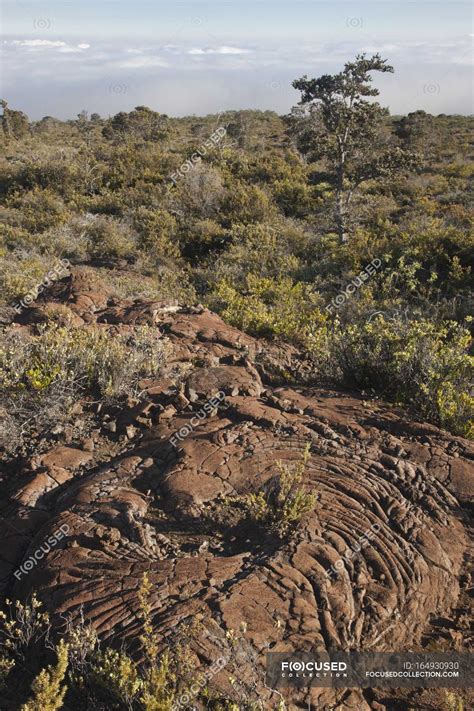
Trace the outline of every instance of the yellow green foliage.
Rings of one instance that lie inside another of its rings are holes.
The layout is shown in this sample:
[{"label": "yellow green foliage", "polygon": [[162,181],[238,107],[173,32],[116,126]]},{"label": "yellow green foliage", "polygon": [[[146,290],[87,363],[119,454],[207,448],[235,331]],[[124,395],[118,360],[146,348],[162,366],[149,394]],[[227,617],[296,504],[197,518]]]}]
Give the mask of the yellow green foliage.
[{"label": "yellow green foliage", "polygon": [[[96,631],[83,617],[65,618],[65,628],[61,630],[62,640],[56,647],[57,663],[46,667],[33,679],[31,699],[21,707],[21,711],[55,711],[64,707],[78,708],[77,702],[87,705],[91,693],[105,704],[104,708],[126,708],[132,711],[171,711],[176,705],[202,701],[211,709],[236,709],[240,711],[260,711],[262,706],[248,698],[236,703],[209,689],[205,676],[198,671],[198,658],[191,650],[191,645],[206,629],[199,616],[180,626],[176,635],[168,641],[169,647],[163,652],[163,642],[154,630],[151,604],[152,584],[145,573],[138,594],[141,633],[139,637],[143,652],[143,659],[138,663],[124,650],[115,650],[100,643]],[[17,659],[21,659],[22,674],[28,674],[31,661],[51,649],[49,634],[50,628],[48,614],[41,612],[41,604],[34,595],[30,603],[6,601],[10,614],[0,614],[0,685],[7,681]],[[230,630],[226,636],[232,654],[242,653],[244,640]]]},{"label": "yellow green foliage", "polygon": [[310,291],[308,287],[301,282],[295,283],[289,278],[260,278],[250,274],[247,279],[247,287],[244,294],[240,293],[227,282],[219,283],[215,294],[221,305],[220,312],[226,321],[254,335],[270,337],[279,336],[314,348],[321,338],[326,319],[319,307],[320,301],[319,297]]},{"label": "yellow green foliage", "polygon": [[109,648],[104,651],[99,653],[94,661],[92,671],[92,675],[96,683],[109,692],[112,696],[121,700],[126,704],[129,705],[136,699],[143,686],[143,681],[140,676],[138,668],[135,662],[124,652],[119,652]]},{"label": "yellow green foliage", "polygon": [[445,689],[445,704],[447,711],[464,711],[464,707],[465,708],[463,699],[454,691]]},{"label": "yellow green foliage", "polygon": [[52,264],[50,259],[36,255],[30,255],[23,259],[20,258],[14,254],[7,254],[5,251],[5,260],[0,259],[0,276],[1,298],[4,303],[11,304],[20,300],[28,294],[35,296],[37,288],[51,269]]},{"label": "yellow green foliage", "polygon": [[350,386],[355,384],[362,389],[378,393],[395,402],[411,406],[424,417],[460,435],[473,436],[474,398],[468,393],[473,373],[474,358],[467,353],[471,340],[469,332],[457,323],[447,321],[440,323],[424,320],[407,322],[387,318],[382,314],[367,322],[344,326],[337,324],[329,340],[329,351],[326,355],[326,369],[328,376]]},{"label": "yellow green foliage", "polygon": [[165,347],[155,331],[146,326],[137,327],[130,335],[114,334],[113,339],[106,328],[71,328],[52,324],[41,328],[39,335],[31,337],[18,336],[14,333],[4,334],[0,346],[0,385],[12,391],[23,391],[28,388],[42,392],[54,384],[71,387],[78,391],[98,391],[103,398],[113,399],[134,391],[142,378],[155,376],[160,370],[165,361]]},{"label": "yellow green foliage", "polygon": [[[29,129],[0,137],[5,150],[0,158],[0,238],[0,285],[4,304],[18,301],[34,289],[51,267],[53,258],[67,257],[73,264],[93,262],[96,272],[120,297],[200,301],[221,312],[232,323],[255,334],[293,341],[317,353],[315,379],[322,374],[321,362],[333,358],[328,371],[337,382],[354,388],[362,380],[356,370],[352,380],[338,344],[338,327],[328,323],[323,304],[330,303],[373,258],[381,259],[382,267],[336,310],[341,322],[356,326],[372,311],[399,311],[437,324],[447,318],[462,323],[472,303],[472,217],[470,210],[472,117],[431,116],[418,111],[400,119],[380,115],[380,138],[386,148],[422,151],[427,162],[415,172],[390,171],[375,182],[368,179],[347,206],[348,241],[340,242],[334,217],[335,183],[331,160],[319,138],[314,145],[316,162],[303,159],[289,121],[273,112],[231,111],[215,116],[169,119],[143,106],[107,119],[83,115],[77,121],[63,122],[48,117],[29,126],[12,108],[7,110]],[[468,431],[461,421],[470,407],[465,395],[456,395],[465,378],[461,372],[459,382],[450,375],[444,386],[406,391],[396,387],[398,401],[412,404],[421,415],[462,433]],[[33,364],[24,384],[38,393],[49,392],[61,375]],[[192,168],[180,169],[219,126],[226,126],[227,135]],[[393,400],[390,378],[375,374],[374,391]],[[67,326],[69,315],[58,313],[56,320]],[[434,380],[427,372],[419,380],[423,386]],[[445,347],[457,349],[448,338]],[[15,250],[26,250],[21,259]]]},{"label": "yellow green foliage", "polygon": [[150,600],[152,591],[152,586],[146,572],[143,577],[139,592],[140,612],[142,619],[142,633],[140,637],[146,659],[141,700],[145,711],[169,711],[172,705],[175,693],[176,683],[176,677],[171,668],[169,654],[165,652],[159,658],[159,643],[158,638],[153,628],[152,617],[152,608]]},{"label": "yellow green foliage", "polygon": [[171,667],[170,657],[167,651],[159,656],[159,641],[152,624],[150,599],[152,587],[146,572],[143,577],[138,596],[139,600],[142,631],[139,638],[143,649],[145,658],[142,665],[136,664],[128,654],[109,649],[97,655],[93,670],[94,678],[114,696],[134,708],[136,703],[144,711],[170,711],[175,698],[177,678]]},{"label": "yellow green foliage", "polygon": [[259,223],[251,225],[235,225],[226,236],[230,244],[217,260],[217,264],[212,267],[216,282],[227,281],[234,287],[240,290],[245,288],[247,278],[251,275],[260,277],[277,278],[284,277],[297,272],[301,268],[303,255],[308,243],[308,237],[305,231],[291,220],[284,220],[271,224]]},{"label": "yellow green foliage", "polygon": [[68,212],[61,198],[55,194],[52,190],[35,188],[35,189],[22,195],[18,194],[14,195],[8,202],[8,206],[17,210],[16,217],[14,223],[29,231],[37,233],[58,225],[66,221],[68,217]]},{"label": "yellow green foliage", "polygon": [[19,600],[12,601],[7,598],[6,602],[7,612],[0,611],[0,642],[9,659],[11,657],[24,659],[28,651],[32,646],[48,637],[50,626],[48,613],[42,611],[42,605],[34,593],[29,602],[23,603]]},{"label": "yellow green foliage", "polygon": [[170,213],[164,210],[154,210],[141,206],[134,212],[132,217],[134,226],[139,236],[139,247],[147,253],[154,256],[177,257],[179,253],[178,247],[174,239],[177,229],[177,221]]},{"label": "yellow green foliage", "polygon": [[309,447],[307,447],[301,460],[294,464],[288,464],[281,461],[276,462],[277,475],[268,485],[259,491],[240,498],[239,502],[245,507],[250,518],[262,525],[269,530],[283,537],[296,528],[307,514],[313,510],[316,502],[316,494],[307,490],[303,483],[303,477],[309,457]]},{"label": "yellow green foliage", "polygon": [[291,178],[287,178],[275,182],[272,187],[275,200],[278,205],[284,214],[288,216],[303,217],[307,216],[316,207],[317,203],[325,194],[325,190],[328,186],[323,184],[319,189],[309,185],[302,177],[298,180]]},{"label": "yellow green foliage", "polygon": [[135,252],[135,236],[128,225],[102,216],[98,216],[93,219],[86,222],[83,227],[83,233],[88,244],[88,252],[92,257],[99,258],[114,258],[127,257]]},{"label": "yellow green foliage", "polygon": [[66,685],[63,684],[68,666],[68,648],[62,639],[56,648],[57,660],[56,665],[48,667],[42,670],[32,683],[32,688],[33,696],[27,703],[22,705],[21,711],[57,711],[63,707],[63,702],[67,689]]},{"label": "yellow green foliage", "polygon": [[270,217],[274,211],[267,194],[262,188],[252,185],[246,185],[240,182],[233,184],[225,203],[225,209],[229,214],[233,221],[248,224],[255,222],[261,222]]}]

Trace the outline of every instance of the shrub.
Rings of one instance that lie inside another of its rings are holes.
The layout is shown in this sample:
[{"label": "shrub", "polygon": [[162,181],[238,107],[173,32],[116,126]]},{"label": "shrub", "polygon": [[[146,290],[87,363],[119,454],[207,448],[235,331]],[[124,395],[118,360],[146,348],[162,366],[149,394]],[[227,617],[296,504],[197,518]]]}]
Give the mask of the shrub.
[{"label": "shrub", "polygon": [[189,275],[177,264],[150,264],[146,258],[139,258],[135,266],[136,271],[120,272],[103,269],[99,270],[102,282],[119,298],[133,299],[140,298],[152,300],[175,299],[189,303],[194,303],[196,296],[193,288],[189,282]]},{"label": "shrub", "polygon": [[447,711],[464,711],[464,700],[454,691],[446,689],[444,692],[445,696],[445,704]]},{"label": "shrub", "polygon": [[247,277],[251,274],[260,277],[282,277],[295,275],[301,268],[302,260],[308,247],[309,238],[303,229],[289,220],[284,220],[271,225],[260,223],[249,225],[237,225],[233,227],[228,236],[230,246],[219,257],[217,264],[213,265],[212,272],[210,276],[213,281],[226,280],[234,287],[239,288],[245,287]]},{"label": "shrub", "polygon": [[324,334],[326,317],[320,309],[320,298],[301,282],[294,283],[291,279],[285,277],[278,279],[262,278],[250,274],[247,279],[247,289],[242,294],[225,281],[218,284],[214,297],[215,305],[225,320],[253,335],[270,337],[279,336],[306,346],[315,348]]},{"label": "shrub", "polygon": [[0,690],[4,689],[6,684],[5,683],[10,673],[15,665],[15,661],[0,653]]},{"label": "shrub", "polygon": [[313,510],[316,502],[316,494],[308,491],[302,485],[303,476],[309,457],[309,447],[307,447],[301,460],[294,465],[286,464],[281,461],[276,462],[277,474],[262,490],[237,499],[246,510],[249,518],[269,531],[282,537],[286,536],[297,528],[307,514]]},{"label": "shrub", "polygon": [[177,179],[177,184],[170,194],[170,208],[180,214],[202,219],[212,218],[219,213],[226,193],[222,176],[219,170],[201,161],[193,166],[189,171]]},{"label": "shrub", "polygon": [[68,213],[63,202],[52,190],[35,188],[35,189],[22,195],[13,196],[9,201],[9,206],[18,209],[18,223],[25,229],[37,233],[56,226],[66,221],[68,217]]},{"label": "shrub", "polygon": [[160,141],[164,139],[168,132],[168,117],[164,114],[160,114],[152,110],[145,106],[137,106],[130,113],[120,112],[106,121],[104,128],[102,130],[103,136],[108,139],[119,141],[129,140],[136,141]]},{"label": "shrub", "polygon": [[88,251],[90,256],[94,258],[117,258],[130,257],[136,249],[135,236],[129,226],[110,217],[100,216],[92,216],[87,221],[84,226],[83,232],[88,242]]},{"label": "shrub", "polygon": [[229,240],[229,233],[217,222],[210,219],[198,219],[193,221],[191,220],[181,227],[180,233],[181,253],[189,260],[204,256],[212,252],[217,250],[221,251],[225,247]]},{"label": "shrub", "polygon": [[0,258],[0,274],[1,298],[3,302],[9,304],[19,301],[28,294],[31,296],[36,290],[50,270],[54,267],[58,260],[51,260],[51,258],[33,254],[26,255],[8,252],[5,252]]},{"label": "shrub", "polygon": [[39,335],[32,337],[13,331],[4,333],[0,343],[0,384],[4,391],[5,408],[10,414],[4,420],[0,433],[0,445],[9,448],[8,434],[12,429],[12,418],[18,429],[17,439],[21,440],[32,425],[40,431],[67,418],[71,406],[78,396],[93,395],[107,402],[114,402],[128,395],[137,396],[140,392],[139,382],[144,378],[153,377],[159,373],[165,361],[166,346],[156,333],[145,326],[136,327],[132,333],[111,336],[107,328],[70,328],[49,324],[40,328]]},{"label": "shrub", "polygon": [[342,327],[337,323],[329,339],[327,359],[323,368],[329,378],[350,387],[356,387],[379,394],[397,403],[411,406],[423,417],[460,435],[473,436],[474,401],[468,392],[472,378],[474,359],[467,353],[471,338],[468,331],[454,321],[437,323],[425,320],[407,322],[395,319],[391,320],[381,314],[369,322]]},{"label": "shrub", "polygon": [[266,192],[257,186],[244,184],[237,182],[232,184],[227,197],[224,203],[224,211],[228,214],[231,221],[246,224],[265,221],[275,213],[275,211]]},{"label": "shrub", "polygon": [[273,190],[276,202],[285,215],[289,216],[302,217],[306,216],[310,213],[315,201],[311,187],[306,182],[285,178],[284,180],[276,181],[273,186]]},{"label": "shrub", "polygon": [[97,329],[57,327],[53,326],[42,328],[39,336],[26,341],[14,334],[8,336],[4,348],[0,353],[0,378],[6,388],[30,389],[41,392],[57,381],[74,386],[79,390],[96,394],[107,400],[117,399],[127,394],[137,394],[138,383],[142,378],[155,376],[163,366],[165,350],[163,343],[148,326],[139,326],[130,334],[115,334],[112,339],[107,329]]},{"label": "shrub", "polygon": [[177,223],[175,218],[168,212],[164,210],[153,210],[142,206],[132,213],[133,225],[139,236],[138,247],[152,256],[156,256],[175,257],[179,256],[179,250],[174,239],[177,229]]},{"label": "shrub", "polygon": [[144,574],[139,592],[140,613],[142,628],[140,639],[145,657],[143,665],[139,667],[126,652],[107,649],[97,655],[92,671],[95,681],[105,689],[112,697],[122,701],[131,709],[139,708],[145,711],[171,711],[175,697],[178,678],[172,668],[169,653],[159,654],[159,641],[152,624],[150,599],[152,589],[147,574]]},{"label": "shrub", "polygon": [[42,605],[34,593],[29,603],[23,603],[19,600],[13,601],[6,599],[7,613],[0,611],[0,644],[5,653],[10,657],[24,661],[30,652],[37,648],[39,644],[43,644],[48,641],[50,630],[49,615],[41,610]]},{"label": "shrub", "polygon": [[57,711],[63,707],[63,702],[67,689],[63,682],[67,671],[68,663],[68,649],[66,644],[61,640],[56,648],[57,662],[55,666],[50,666],[46,669],[43,669],[35,679],[32,684],[33,698],[21,707],[21,711]]},{"label": "shrub", "polygon": [[[145,573],[138,592],[141,649],[144,653],[140,662],[135,661],[124,648],[118,651],[101,644],[93,627],[86,622],[81,609],[78,620],[67,616],[61,629],[61,642],[54,647],[58,659],[56,664],[44,668],[35,678],[32,685],[33,698],[21,707],[21,711],[55,711],[60,708],[88,708],[99,704],[100,708],[128,709],[128,711],[170,711],[192,700],[198,705],[215,710],[258,711],[262,708],[258,701],[254,701],[257,675],[257,654],[244,638],[229,630],[220,640],[225,656],[217,658],[210,668],[211,676],[219,671],[231,658],[236,665],[246,662],[253,670],[252,679],[232,680],[234,700],[208,689],[206,675],[197,671],[198,656],[191,650],[191,643],[210,630],[198,616],[178,626],[171,638],[167,638],[167,651],[162,651],[164,641],[154,629],[151,602],[152,584]],[[15,663],[18,636],[23,638],[21,676],[29,675],[37,664],[42,664],[52,648],[48,616],[40,611],[41,604],[34,596],[31,604],[9,603],[12,613],[8,619],[4,613],[0,619],[12,622],[7,635],[0,636],[0,683],[9,679]],[[5,646],[5,639],[15,639],[15,647]],[[23,653],[25,649],[36,652],[34,658]],[[37,646],[37,641],[42,642],[42,647]]]}]

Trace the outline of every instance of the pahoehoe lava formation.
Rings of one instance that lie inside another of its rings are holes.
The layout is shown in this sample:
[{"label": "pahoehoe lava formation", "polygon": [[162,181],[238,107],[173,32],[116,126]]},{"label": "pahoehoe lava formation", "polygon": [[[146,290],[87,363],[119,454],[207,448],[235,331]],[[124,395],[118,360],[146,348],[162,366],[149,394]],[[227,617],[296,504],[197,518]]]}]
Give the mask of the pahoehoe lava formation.
[{"label": "pahoehoe lava formation", "polygon": [[[205,308],[146,302],[113,302],[90,290],[80,275],[71,279],[64,297],[81,322],[108,329],[131,329],[143,322],[159,329],[171,342],[173,364],[180,367],[179,378],[170,375],[148,385],[145,401],[126,407],[117,415],[117,438],[123,432],[124,447],[107,462],[99,460],[100,447],[54,446],[25,463],[20,474],[8,479],[2,523],[2,589],[11,597],[27,598],[34,588],[58,622],[67,613],[90,620],[103,638],[127,643],[139,635],[137,590],[145,570],[153,585],[153,616],[165,644],[181,621],[201,613],[213,619],[211,633],[195,640],[195,650],[204,665],[217,656],[228,629],[238,630],[245,622],[247,641],[264,669],[265,651],[322,649],[409,650],[419,643],[432,615],[443,616],[456,604],[467,541],[459,504],[468,498],[472,449],[467,441],[411,419],[401,411],[348,394],[302,385],[283,385],[277,373],[303,368],[294,349],[283,350],[240,333]],[[304,475],[306,486],[317,494],[316,506],[296,536],[287,541],[262,541],[260,535],[230,536],[223,525],[224,497],[258,491],[275,473],[275,461],[297,462],[308,442],[312,450]],[[16,579],[14,572],[60,525],[70,527],[66,537],[39,562],[33,574]],[[192,429],[189,421],[218,390],[226,394],[221,403]],[[190,433],[174,448],[169,439],[185,425]],[[357,552],[358,539],[372,527],[378,532]],[[29,311],[28,320],[41,319],[41,306]],[[212,681],[225,686],[230,667]],[[321,700],[337,692],[319,689]],[[261,682],[261,698],[272,698]]]}]

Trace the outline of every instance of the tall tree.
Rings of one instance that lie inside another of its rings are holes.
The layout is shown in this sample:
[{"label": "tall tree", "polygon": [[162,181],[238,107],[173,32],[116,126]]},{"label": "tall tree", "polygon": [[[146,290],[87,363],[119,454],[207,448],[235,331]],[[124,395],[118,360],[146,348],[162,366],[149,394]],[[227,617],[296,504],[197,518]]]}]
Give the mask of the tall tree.
[{"label": "tall tree", "polygon": [[330,168],[335,194],[335,214],[338,234],[341,242],[347,242],[353,196],[362,183],[368,180],[379,180],[403,169],[412,168],[417,164],[416,156],[390,144],[384,129],[388,110],[368,98],[378,96],[379,91],[371,85],[372,79],[371,72],[393,73],[393,68],[378,54],[368,58],[364,54],[356,56],[355,61],[346,63],[342,71],[334,75],[324,75],[315,79],[309,79],[306,75],[293,82],[293,87],[301,91],[302,96],[298,106],[293,109],[289,119],[299,150],[311,160],[325,159]]}]

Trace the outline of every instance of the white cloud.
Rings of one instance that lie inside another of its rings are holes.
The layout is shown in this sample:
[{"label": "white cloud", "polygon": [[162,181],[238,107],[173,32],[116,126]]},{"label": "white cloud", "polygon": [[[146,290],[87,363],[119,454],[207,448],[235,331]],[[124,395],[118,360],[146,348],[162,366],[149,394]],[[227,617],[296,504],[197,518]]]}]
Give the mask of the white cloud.
[{"label": "white cloud", "polygon": [[239,55],[246,54],[250,52],[250,50],[236,47],[226,46],[219,46],[221,47],[213,48],[210,47],[206,48],[194,48],[189,50],[187,54],[194,55],[208,55],[212,54],[225,55]]},{"label": "white cloud", "polygon": [[40,39],[36,39],[32,40],[12,40],[11,44],[24,47],[34,47],[49,48],[62,47],[66,46],[66,42],[60,41],[55,41]]},{"label": "white cloud", "polygon": [[58,40],[36,39],[28,40],[25,39],[21,40],[12,40],[11,42],[5,41],[4,44],[9,44],[19,49],[22,48],[26,48],[26,50],[56,50],[62,53],[77,53],[90,48],[90,44],[82,42],[76,45],[69,44],[64,41]]}]

